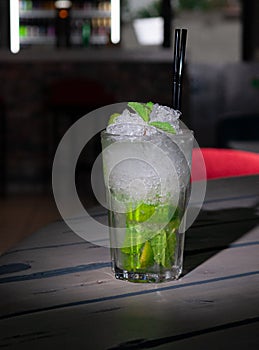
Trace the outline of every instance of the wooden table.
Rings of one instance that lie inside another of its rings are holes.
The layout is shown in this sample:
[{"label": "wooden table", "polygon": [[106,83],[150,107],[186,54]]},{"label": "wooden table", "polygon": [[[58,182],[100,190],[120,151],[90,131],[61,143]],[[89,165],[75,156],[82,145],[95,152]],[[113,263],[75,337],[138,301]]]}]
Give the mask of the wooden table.
[{"label": "wooden table", "polygon": [[258,251],[259,239],[258,213],[259,195],[259,176],[252,176],[208,181],[206,199],[199,217],[186,234],[185,269],[183,277],[178,281],[156,284],[135,284],[114,279],[110,269],[109,249],[97,246],[84,241],[72,232],[64,223],[56,222],[40,230],[0,258],[0,348],[13,349],[72,349],[77,347],[81,349],[172,349],[176,350],[195,349],[258,349],[259,341],[259,255]]}]

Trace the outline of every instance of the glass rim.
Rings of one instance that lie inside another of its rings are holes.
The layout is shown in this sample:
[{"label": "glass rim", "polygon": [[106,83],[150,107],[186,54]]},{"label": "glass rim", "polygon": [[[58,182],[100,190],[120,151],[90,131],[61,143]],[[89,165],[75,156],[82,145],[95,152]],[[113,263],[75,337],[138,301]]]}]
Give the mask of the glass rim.
[{"label": "glass rim", "polygon": [[150,139],[154,138],[161,137],[161,135],[167,135],[165,136],[176,138],[180,138],[190,136],[194,136],[194,134],[193,130],[187,128],[181,129],[182,133],[180,133],[174,134],[161,131],[161,133],[161,134],[148,135],[127,135],[115,134],[107,132],[104,128],[101,132],[101,136],[119,138],[117,137],[128,139],[126,138],[145,139]]}]

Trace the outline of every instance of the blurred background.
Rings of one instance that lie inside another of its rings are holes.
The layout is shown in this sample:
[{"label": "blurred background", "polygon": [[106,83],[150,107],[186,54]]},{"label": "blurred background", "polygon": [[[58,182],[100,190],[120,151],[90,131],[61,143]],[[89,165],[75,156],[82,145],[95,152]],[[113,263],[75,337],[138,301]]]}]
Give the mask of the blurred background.
[{"label": "blurred background", "polygon": [[[183,120],[195,133],[196,139],[201,147],[229,147],[259,152],[258,120],[259,112],[259,2],[255,0],[134,0],[86,1],[0,0],[0,216],[0,253],[12,246],[15,242],[59,217],[51,192],[51,167],[57,145],[66,131],[76,120],[92,110],[108,104],[127,101],[151,101],[171,106],[173,47],[174,28],[188,28],[188,34],[185,71],[183,89]],[[98,139],[93,139],[88,146],[87,156],[83,151],[78,163],[77,176],[78,192],[87,208],[97,204],[89,184],[91,166],[100,149]]]}]

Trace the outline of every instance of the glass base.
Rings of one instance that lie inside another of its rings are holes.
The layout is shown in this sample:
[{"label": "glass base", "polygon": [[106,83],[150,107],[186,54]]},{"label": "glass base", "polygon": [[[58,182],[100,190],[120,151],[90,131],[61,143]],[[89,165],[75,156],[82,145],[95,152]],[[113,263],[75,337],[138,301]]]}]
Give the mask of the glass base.
[{"label": "glass base", "polygon": [[176,268],[172,268],[172,270],[169,270],[162,273],[157,273],[145,272],[147,273],[139,272],[133,272],[125,270],[122,270],[117,267],[114,268],[115,277],[116,279],[125,280],[130,282],[141,283],[158,283],[176,280],[179,279],[180,275],[181,275],[182,269]]}]

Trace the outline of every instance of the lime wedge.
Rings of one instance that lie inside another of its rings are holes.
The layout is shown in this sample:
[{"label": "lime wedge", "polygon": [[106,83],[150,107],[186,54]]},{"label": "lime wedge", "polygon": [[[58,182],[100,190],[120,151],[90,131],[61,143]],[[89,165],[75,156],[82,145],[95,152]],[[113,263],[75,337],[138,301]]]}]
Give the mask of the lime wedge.
[{"label": "lime wedge", "polygon": [[153,259],[154,259],[153,255],[153,251],[151,245],[149,241],[146,241],[140,258],[140,266],[141,268],[145,268],[145,267],[153,265]]}]

